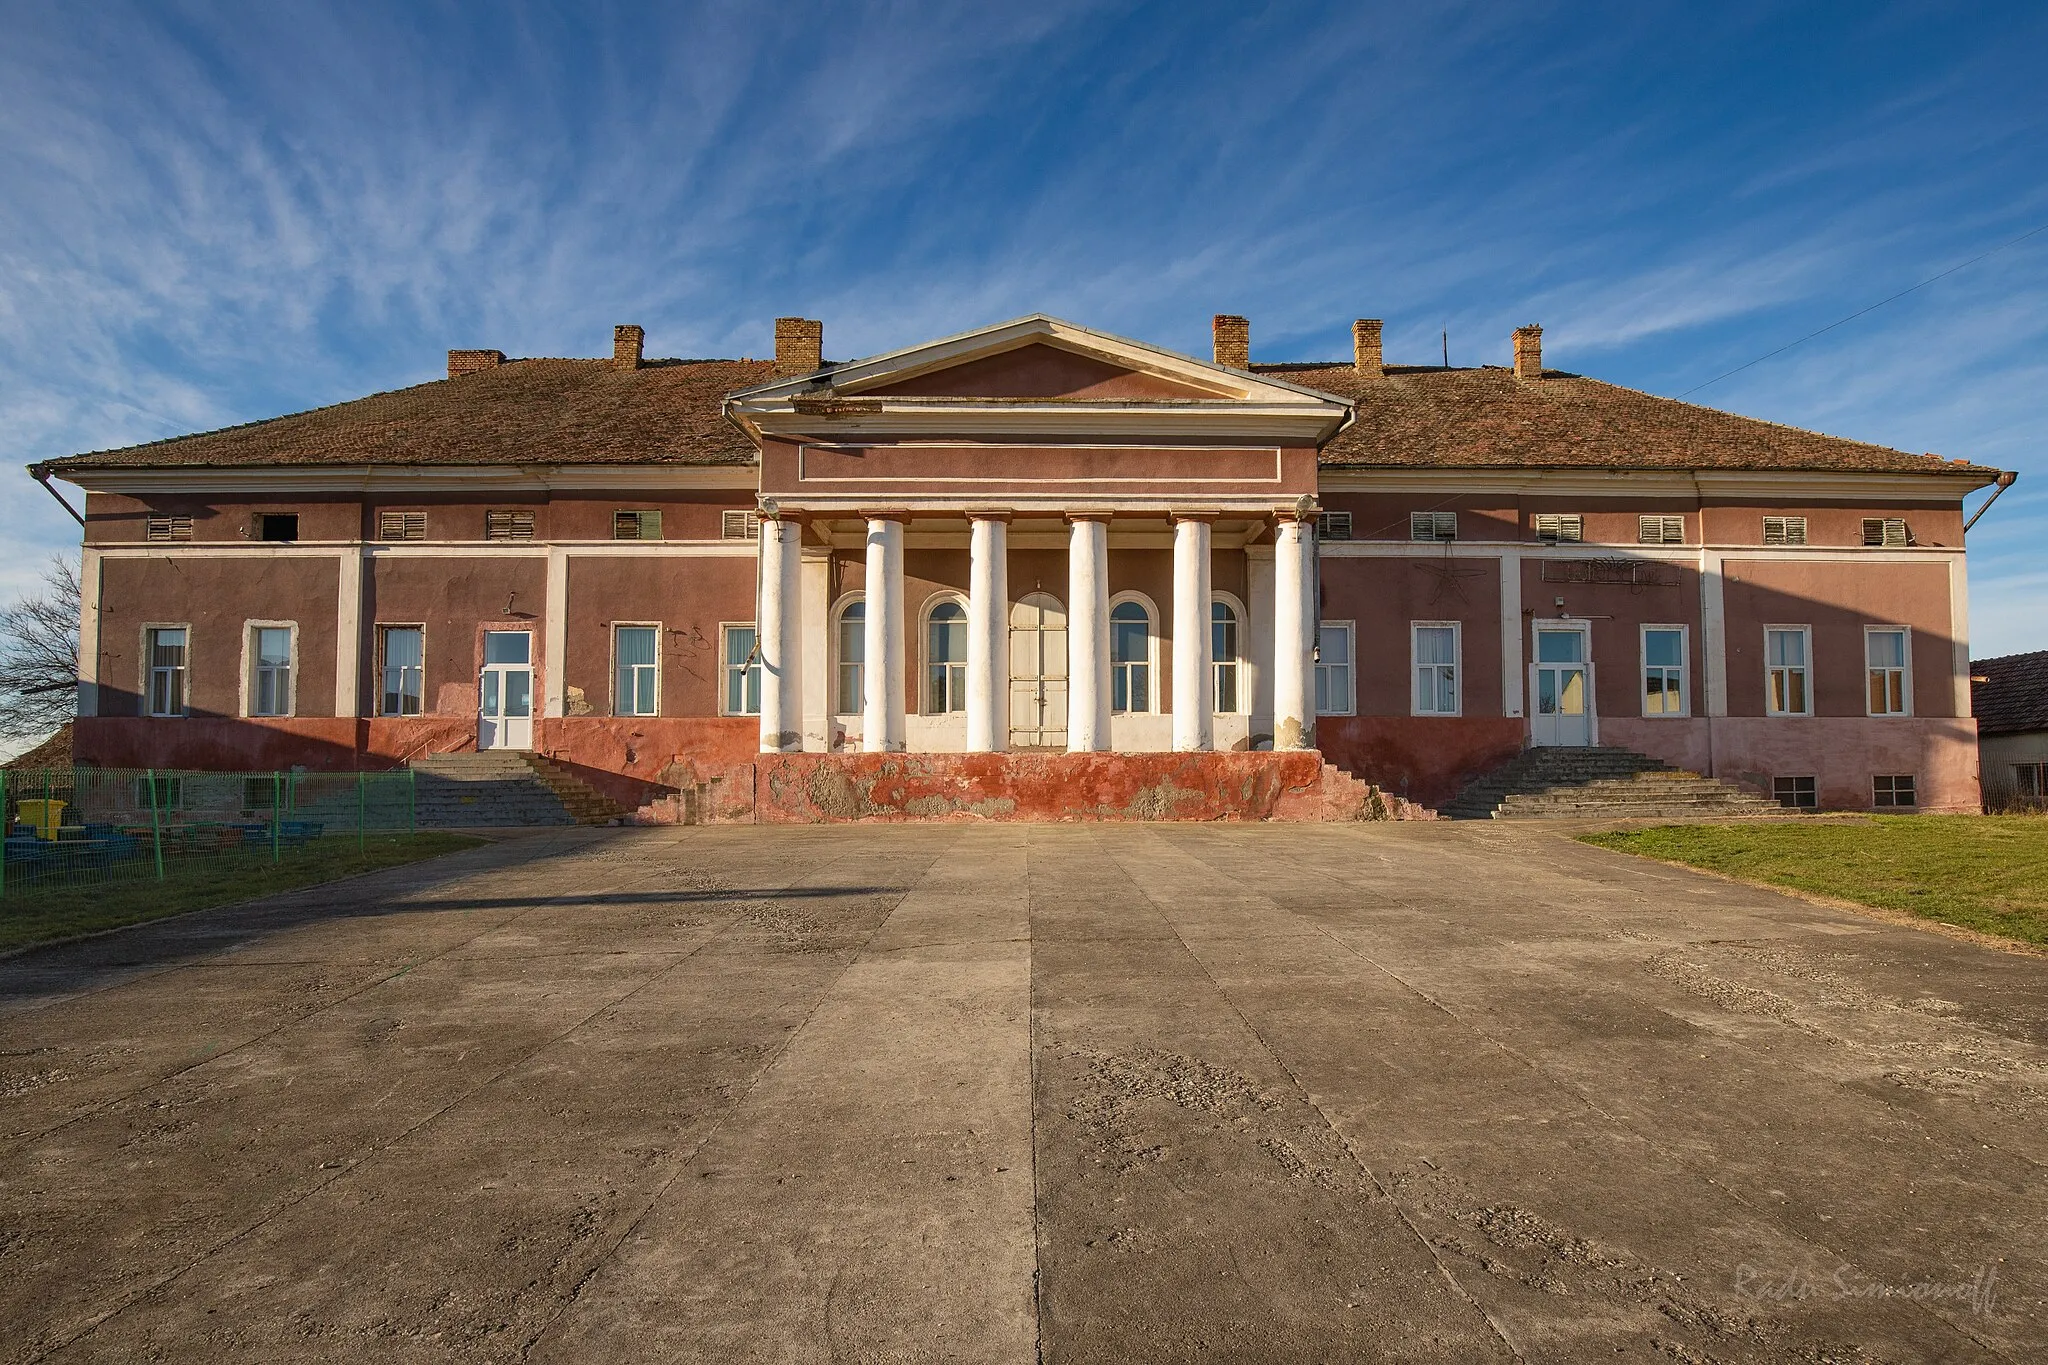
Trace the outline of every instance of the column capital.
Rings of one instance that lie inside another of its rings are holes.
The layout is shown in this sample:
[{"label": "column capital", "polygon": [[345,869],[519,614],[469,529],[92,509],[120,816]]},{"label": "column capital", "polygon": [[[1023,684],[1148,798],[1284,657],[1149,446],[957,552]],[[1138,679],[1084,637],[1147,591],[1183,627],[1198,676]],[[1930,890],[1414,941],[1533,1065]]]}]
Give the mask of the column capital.
[{"label": "column capital", "polygon": [[908,510],[900,508],[876,508],[872,509],[863,509],[858,513],[864,520],[893,522],[900,525],[907,524],[912,515]]},{"label": "column capital", "polygon": [[1008,510],[994,509],[975,509],[967,511],[966,515],[970,521],[981,521],[998,522],[1007,524],[1013,519],[1014,513]]},{"label": "column capital", "polygon": [[1212,524],[1221,518],[1221,511],[1205,510],[1189,510],[1187,511],[1174,511],[1169,514],[1171,521],[1176,525],[1185,522]]},{"label": "column capital", "polygon": [[1063,514],[1064,521],[1069,525],[1086,522],[1109,523],[1114,519],[1115,513],[1108,510],[1070,510]]}]

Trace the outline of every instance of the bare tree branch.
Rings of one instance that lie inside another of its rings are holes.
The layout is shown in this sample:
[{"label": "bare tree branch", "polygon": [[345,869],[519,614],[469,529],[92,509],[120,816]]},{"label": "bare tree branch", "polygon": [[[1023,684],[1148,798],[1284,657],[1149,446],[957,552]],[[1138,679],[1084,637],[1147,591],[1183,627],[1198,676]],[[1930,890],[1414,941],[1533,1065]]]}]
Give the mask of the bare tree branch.
[{"label": "bare tree branch", "polygon": [[53,556],[39,587],[0,611],[0,739],[35,739],[49,734],[75,718],[81,590],[77,566],[64,556]]}]

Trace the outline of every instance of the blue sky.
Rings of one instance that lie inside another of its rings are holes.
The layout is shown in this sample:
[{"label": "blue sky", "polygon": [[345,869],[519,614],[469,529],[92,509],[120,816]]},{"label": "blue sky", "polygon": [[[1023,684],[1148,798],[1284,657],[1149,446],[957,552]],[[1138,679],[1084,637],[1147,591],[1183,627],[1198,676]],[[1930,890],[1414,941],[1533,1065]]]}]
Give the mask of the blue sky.
[{"label": "blue sky", "polygon": [[[1345,356],[1350,318],[1384,316],[1392,361],[1430,361],[1448,329],[1453,363],[1507,362],[1512,326],[1541,321],[1551,364],[1672,395],[2048,221],[2048,9],[2037,5],[1093,5],[660,6],[0,3],[0,514],[2,595],[76,528],[19,470],[34,459],[255,419],[437,377],[449,347],[492,346],[521,355],[606,354],[614,322],[644,323],[654,355],[763,355],[777,313],[824,318],[828,356],[861,355],[1037,310],[1201,354],[1213,312],[1248,314],[1260,361]],[[1696,395],[1694,400],[1815,429],[2022,470],[2022,480],[1972,534],[1973,634],[1979,655],[2048,647],[2048,574],[2036,546],[2048,524],[2048,232]]]}]

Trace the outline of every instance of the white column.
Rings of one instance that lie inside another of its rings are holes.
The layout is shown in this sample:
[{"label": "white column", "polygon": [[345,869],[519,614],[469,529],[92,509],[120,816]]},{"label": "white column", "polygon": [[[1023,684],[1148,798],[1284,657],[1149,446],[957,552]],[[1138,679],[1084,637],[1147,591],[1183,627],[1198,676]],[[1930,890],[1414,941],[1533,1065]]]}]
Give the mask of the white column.
[{"label": "white column", "polygon": [[903,610],[903,525],[900,520],[877,517],[868,519],[866,538],[864,703],[862,748],[866,752],[901,752],[906,746]]},{"label": "white column", "polygon": [[547,718],[563,718],[566,714],[566,648],[568,615],[567,600],[568,566],[566,549],[553,545],[548,551],[544,599],[544,637],[542,661],[544,670],[543,708],[542,715]]},{"label": "white column", "polygon": [[1728,683],[1724,596],[1724,567],[1722,553],[1703,550],[1700,563],[1701,601],[1701,661],[1706,693],[1705,716],[1722,718],[1728,714]]},{"label": "white column", "polygon": [[801,525],[795,521],[763,516],[760,523],[759,600],[756,625],[761,675],[760,702],[760,751],[765,753],[801,751],[802,739],[801,611],[800,607]]},{"label": "white column", "polygon": [[1279,523],[1275,552],[1274,665],[1274,749],[1297,750],[1315,748],[1314,675],[1312,653],[1318,638],[1318,606],[1313,553],[1313,526],[1298,520],[1284,520]]},{"label": "white column", "polygon": [[999,515],[974,516],[972,520],[967,669],[966,751],[971,752],[1000,752],[1007,749],[1009,684],[1008,649],[1007,517]]},{"label": "white column", "polygon": [[[360,546],[351,546],[341,553],[339,564],[334,713],[337,718],[355,718],[362,715],[361,653],[364,644],[361,611],[363,581],[366,567],[364,554]],[[97,586],[88,586],[89,593],[96,594]]]},{"label": "white column", "polygon": [[1274,612],[1275,598],[1274,547],[1270,545],[1246,546],[1247,568],[1248,656],[1245,663],[1250,673],[1244,684],[1244,694],[1250,697],[1250,731],[1254,747],[1271,747],[1274,715]]},{"label": "white column", "polygon": [[1177,752],[1207,751],[1213,748],[1213,688],[1211,622],[1211,527],[1206,519],[1179,517],[1175,519],[1174,562],[1172,714],[1173,747]]},{"label": "white column", "polygon": [[801,549],[800,589],[801,605],[800,612],[803,742],[805,752],[823,752],[831,747],[830,687],[832,666],[829,615],[831,552],[827,546],[808,546]]},{"label": "white column", "polygon": [[1073,519],[1070,542],[1069,615],[1069,752],[1107,751],[1110,745],[1110,679],[1107,532],[1106,519],[1081,517]]},{"label": "white column", "polygon": [[1522,561],[1518,551],[1505,551],[1500,561],[1500,641],[1502,672],[1502,702],[1504,718],[1521,718],[1524,706],[1524,677],[1525,671],[1522,613]]}]

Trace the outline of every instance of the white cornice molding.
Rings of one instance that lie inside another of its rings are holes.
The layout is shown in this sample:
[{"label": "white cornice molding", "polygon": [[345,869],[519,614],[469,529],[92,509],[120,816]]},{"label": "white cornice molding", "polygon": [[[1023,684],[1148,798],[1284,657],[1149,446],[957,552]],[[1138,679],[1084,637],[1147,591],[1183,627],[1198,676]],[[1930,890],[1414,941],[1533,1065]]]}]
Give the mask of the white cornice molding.
[{"label": "white cornice molding", "polygon": [[745,489],[750,493],[758,487],[758,465],[686,466],[627,464],[599,465],[393,466],[386,465],[322,466],[160,467],[85,471],[57,476],[90,492],[159,494],[241,492],[270,497],[297,492],[401,493],[445,492]]},{"label": "white cornice molding", "polygon": [[1897,500],[1957,499],[1992,482],[1976,474],[1937,472],[1910,474],[1815,470],[1762,471],[1586,469],[1502,469],[1406,467],[1355,469],[1320,468],[1317,482],[1321,492],[1440,493],[1448,491],[1524,496],[1638,499],[1647,497],[1728,499],[1750,497],[1838,502]]},{"label": "white cornice molding", "polygon": [[1319,541],[1316,552],[1324,559],[1469,558],[1496,558],[1509,553],[1526,560],[1632,560],[1696,564],[1704,553],[1741,561],[1876,563],[1913,563],[1964,557],[1964,547],[1926,546],[1883,549],[1846,546],[1773,547],[1721,543],[1687,546],[1652,546],[1582,543],[1551,544],[1521,541],[1420,542],[1391,540],[1383,541]]},{"label": "white cornice molding", "polygon": [[880,399],[853,411],[799,412],[785,403],[737,410],[762,437],[823,442],[898,435],[929,440],[935,436],[956,436],[968,442],[996,437],[1013,444],[1022,436],[1058,443],[1104,438],[1155,438],[1170,442],[1200,439],[1316,447],[1330,438],[1348,416],[1348,410],[1335,404],[1318,405],[1197,400],[1150,403],[1030,402],[1007,404],[980,399],[947,401]]}]

